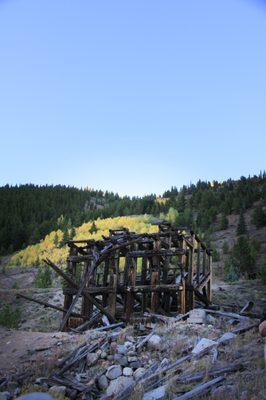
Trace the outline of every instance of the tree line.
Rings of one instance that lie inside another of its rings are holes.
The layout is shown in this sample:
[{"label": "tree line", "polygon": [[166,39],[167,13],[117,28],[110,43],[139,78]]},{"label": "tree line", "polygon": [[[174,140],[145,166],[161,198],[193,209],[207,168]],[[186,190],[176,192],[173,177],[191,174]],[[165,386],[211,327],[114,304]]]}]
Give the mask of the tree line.
[{"label": "tree line", "polygon": [[150,214],[173,222],[180,226],[190,226],[208,238],[219,215],[220,229],[226,229],[228,224],[227,216],[233,213],[242,214],[257,201],[258,203],[253,214],[253,221],[258,228],[266,225],[266,214],[263,208],[266,197],[266,174],[263,172],[252,177],[243,177],[235,181],[230,179],[224,182],[205,182],[201,181],[181,188],[173,187],[160,197],[153,194],[141,197],[120,196],[114,193],[86,188],[82,189],[60,185],[50,185],[40,186],[31,184],[25,185],[0,187],[0,255],[7,254],[38,242],[48,234],[59,229],[65,234],[65,239],[75,233],[74,228],[86,222],[102,218],[135,215]]}]

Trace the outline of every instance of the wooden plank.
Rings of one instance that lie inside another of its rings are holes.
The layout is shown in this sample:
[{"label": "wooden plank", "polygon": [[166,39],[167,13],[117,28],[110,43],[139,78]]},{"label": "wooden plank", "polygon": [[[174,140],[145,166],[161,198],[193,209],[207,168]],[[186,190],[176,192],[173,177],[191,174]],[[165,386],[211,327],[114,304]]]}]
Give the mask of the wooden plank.
[{"label": "wooden plank", "polygon": [[180,396],[175,396],[171,399],[174,400],[188,400],[200,395],[206,394],[211,388],[217,385],[222,382],[225,378],[224,376],[220,376],[220,377],[215,378],[207,382],[200,384],[190,391]]},{"label": "wooden plank", "polygon": [[[46,258],[45,262],[49,265],[61,276],[67,281],[70,285],[79,290],[79,286],[66,274],[50,260]],[[89,294],[85,292],[84,295],[88,296],[91,301],[102,313],[108,317],[111,322],[115,323],[116,321],[102,305],[98,302],[91,296]]]}]

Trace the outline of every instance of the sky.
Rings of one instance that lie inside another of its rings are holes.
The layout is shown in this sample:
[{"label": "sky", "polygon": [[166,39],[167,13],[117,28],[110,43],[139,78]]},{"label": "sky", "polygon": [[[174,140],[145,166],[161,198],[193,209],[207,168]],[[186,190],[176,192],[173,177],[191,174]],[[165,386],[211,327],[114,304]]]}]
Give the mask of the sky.
[{"label": "sky", "polygon": [[63,184],[107,190],[129,195],[160,194],[172,186],[180,186],[199,180],[221,180],[256,174],[266,168],[266,1],[246,0],[163,0],[102,0],[98,1],[78,0],[0,0],[0,185],[28,183],[43,184]]}]

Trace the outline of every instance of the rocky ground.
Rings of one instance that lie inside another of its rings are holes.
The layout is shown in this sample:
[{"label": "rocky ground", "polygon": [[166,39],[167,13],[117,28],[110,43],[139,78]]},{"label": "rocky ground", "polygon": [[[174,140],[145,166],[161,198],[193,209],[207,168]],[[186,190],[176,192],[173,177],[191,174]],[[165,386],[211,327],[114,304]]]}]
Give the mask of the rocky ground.
[{"label": "rocky ground", "polygon": [[[204,312],[199,321],[185,318],[180,320],[169,318],[161,320],[156,317],[144,318],[142,322],[137,324],[105,331],[87,331],[82,334],[57,332],[61,313],[15,297],[19,292],[60,305],[62,304],[62,293],[59,287],[48,289],[37,289],[32,286],[37,272],[33,269],[24,269],[1,271],[0,282],[0,297],[1,303],[9,304],[11,312],[20,310],[16,324],[16,329],[0,328],[0,399],[16,398],[19,394],[31,391],[48,391],[59,399],[115,398],[121,400],[125,398],[150,400],[163,398],[178,399],[185,393],[202,384],[217,379],[222,379],[202,398],[219,399],[229,396],[235,399],[248,400],[265,398],[266,394],[263,376],[265,372],[263,349],[263,339],[258,331],[259,319],[249,318],[234,318]],[[225,312],[238,312],[248,300],[254,302],[253,313],[261,315],[266,305],[266,296],[265,287],[258,281],[244,281],[231,285],[215,280],[214,285],[213,303],[222,307]],[[224,342],[218,340],[227,332],[238,332]],[[255,326],[242,334],[240,328]],[[207,345],[206,350],[202,351],[202,345]],[[197,346],[201,347],[197,354]],[[218,372],[224,369],[228,372]]]}]

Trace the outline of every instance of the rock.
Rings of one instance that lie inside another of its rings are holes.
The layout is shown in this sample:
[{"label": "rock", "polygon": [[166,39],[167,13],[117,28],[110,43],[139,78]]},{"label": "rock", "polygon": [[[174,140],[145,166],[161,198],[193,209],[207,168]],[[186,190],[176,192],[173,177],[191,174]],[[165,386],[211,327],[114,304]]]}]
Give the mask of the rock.
[{"label": "rock", "polygon": [[114,359],[114,355],[111,355],[111,354],[107,356],[107,360],[109,361],[113,361]]},{"label": "rock", "polygon": [[114,361],[115,361],[122,366],[126,367],[128,364],[127,357],[123,355],[119,354],[115,354],[114,357]]},{"label": "rock", "polygon": [[87,365],[88,367],[92,366],[96,364],[99,358],[99,354],[95,353],[88,353],[87,356]]},{"label": "rock", "polygon": [[212,314],[207,314],[206,321],[211,324],[214,324],[216,322],[216,318],[211,315]]},{"label": "rock", "polygon": [[124,345],[118,345],[117,348],[117,350],[116,350],[118,354],[123,355],[125,355],[127,351],[126,346]]},{"label": "rock", "polygon": [[72,400],[76,400],[78,392],[76,391],[78,390],[73,389],[71,390],[67,390],[66,397],[67,397]]},{"label": "rock", "polygon": [[134,344],[130,341],[126,341],[124,344],[125,348],[126,348],[126,352],[133,351],[137,350],[136,349]]},{"label": "rock", "polygon": [[17,398],[17,400],[55,400],[55,398],[50,395],[46,393],[40,392],[34,392],[23,395]]},{"label": "rock", "polygon": [[134,356],[128,356],[127,359],[129,363],[133,362],[138,361],[138,357]]},{"label": "rock", "polygon": [[202,309],[194,309],[189,312],[189,318],[187,319],[187,323],[196,324],[205,324],[206,322],[206,311]]},{"label": "rock", "polygon": [[111,381],[110,384],[107,389],[106,394],[108,396],[113,396],[118,394],[129,386],[134,383],[134,381],[132,377],[121,376],[116,379]]},{"label": "rock", "polygon": [[117,351],[118,346],[116,342],[112,342],[110,345],[110,354],[115,354]]},{"label": "rock", "polygon": [[260,323],[259,328],[259,332],[262,337],[266,337],[266,320],[264,320],[264,321]]},{"label": "rock", "polygon": [[144,400],[158,400],[164,398],[166,395],[166,385],[165,385],[157,388],[144,394],[143,399]]},{"label": "rock", "polygon": [[0,392],[0,400],[7,400],[11,399],[11,396],[9,392],[7,391],[3,391],[5,392]]},{"label": "rock", "polygon": [[134,361],[130,363],[129,366],[134,369],[136,369],[140,367],[141,365],[139,361]]},{"label": "rock", "polygon": [[212,397],[215,398],[235,398],[236,393],[236,389],[231,385],[223,385],[212,389],[211,394]]},{"label": "rock", "polygon": [[211,348],[218,345],[218,342],[205,338],[202,338],[197,344],[192,351],[193,354],[196,355],[203,351],[204,350],[208,348]]},{"label": "rock", "polygon": [[163,358],[163,360],[162,360],[160,365],[161,367],[162,368],[163,368],[167,365],[169,364],[169,360],[167,358]]},{"label": "rock", "polygon": [[162,340],[160,336],[156,334],[152,335],[150,339],[148,341],[148,348],[152,350],[156,350],[160,349],[161,343]]},{"label": "rock", "polygon": [[223,334],[217,341],[219,344],[225,342],[226,342],[235,338],[237,335],[231,332],[227,332]]},{"label": "rock", "polygon": [[107,358],[107,353],[105,351],[101,351],[100,358],[103,359]]},{"label": "rock", "polygon": [[136,356],[137,354],[137,352],[135,351],[128,351],[127,354],[127,356]]},{"label": "rock", "polygon": [[97,386],[98,384],[99,389],[104,390],[106,390],[108,386],[108,380],[106,376],[104,375],[103,375],[99,377],[97,381]]},{"label": "rock", "polygon": [[134,343],[135,341],[134,337],[132,335],[126,334],[126,340],[130,342]]},{"label": "rock", "polygon": [[53,386],[49,389],[48,393],[52,395],[60,394],[64,396],[66,392],[66,388],[65,386],[55,385]]},{"label": "rock", "polygon": [[145,372],[146,371],[145,368],[139,367],[141,368],[137,368],[134,372],[133,375],[136,380],[137,380],[142,377],[142,376]]},{"label": "rock", "polygon": [[112,365],[107,369],[106,376],[108,379],[113,380],[121,376],[122,374],[122,369],[120,365]]},{"label": "rock", "polygon": [[124,367],[126,368],[123,368],[123,375],[126,376],[131,376],[133,375],[133,371],[132,368],[128,367]]}]

